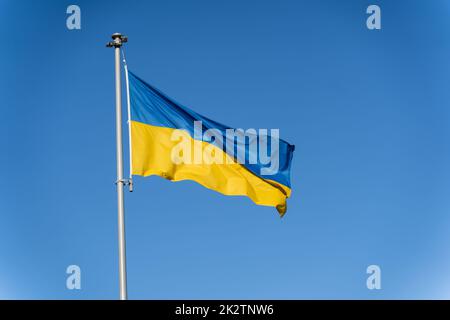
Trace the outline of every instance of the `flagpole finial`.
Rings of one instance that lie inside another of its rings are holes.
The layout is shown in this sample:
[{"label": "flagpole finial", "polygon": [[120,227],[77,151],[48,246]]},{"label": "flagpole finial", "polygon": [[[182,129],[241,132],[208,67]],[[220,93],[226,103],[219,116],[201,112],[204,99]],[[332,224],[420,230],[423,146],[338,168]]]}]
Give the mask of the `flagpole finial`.
[{"label": "flagpole finial", "polygon": [[113,41],[108,42],[106,46],[109,47],[113,47],[118,48],[122,46],[122,44],[127,42],[128,38],[120,33],[115,33],[111,36],[113,40]]}]

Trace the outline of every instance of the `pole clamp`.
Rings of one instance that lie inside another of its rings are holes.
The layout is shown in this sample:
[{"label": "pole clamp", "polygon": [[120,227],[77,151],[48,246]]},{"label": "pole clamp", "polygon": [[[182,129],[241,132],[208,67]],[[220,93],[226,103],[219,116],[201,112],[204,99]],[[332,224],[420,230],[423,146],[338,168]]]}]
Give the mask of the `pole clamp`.
[{"label": "pole clamp", "polygon": [[115,181],[116,186],[118,183],[122,183],[124,185],[128,185],[129,187],[129,192],[133,192],[133,180],[131,179],[119,179]]}]

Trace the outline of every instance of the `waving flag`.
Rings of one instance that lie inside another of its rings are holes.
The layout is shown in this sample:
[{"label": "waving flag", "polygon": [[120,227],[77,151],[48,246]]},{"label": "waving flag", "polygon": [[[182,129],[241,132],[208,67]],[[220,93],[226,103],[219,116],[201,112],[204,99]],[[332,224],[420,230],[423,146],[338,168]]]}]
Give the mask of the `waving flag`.
[{"label": "waving flag", "polygon": [[290,170],[294,146],[280,139],[274,134],[264,131],[234,129],[207,118],[182,105],[178,104],[160,91],[145,82],[129,71],[129,93],[131,116],[130,120],[132,174],[143,176],[157,175],[172,181],[192,180],[210,189],[226,195],[235,195],[248,196],[255,204],[276,207],[281,216],[286,212],[286,199],[291,195]]}]

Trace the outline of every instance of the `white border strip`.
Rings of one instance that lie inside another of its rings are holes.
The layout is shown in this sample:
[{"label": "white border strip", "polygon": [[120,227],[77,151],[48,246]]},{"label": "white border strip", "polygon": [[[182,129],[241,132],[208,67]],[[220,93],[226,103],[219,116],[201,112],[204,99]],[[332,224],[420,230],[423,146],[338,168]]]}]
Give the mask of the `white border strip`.
[{"label": "white border strip", "polygon": [[130,183],[133,183],[131,182],[132,176],[132,148],[131,127],[131,115],[130,102],[129,83],[128,70],[124,52],[122,48],[123,59],[125,74],[126,85],[127,103],[127,111],[128,117],[127,124],[128,122],[129,143],[129,175]]}]

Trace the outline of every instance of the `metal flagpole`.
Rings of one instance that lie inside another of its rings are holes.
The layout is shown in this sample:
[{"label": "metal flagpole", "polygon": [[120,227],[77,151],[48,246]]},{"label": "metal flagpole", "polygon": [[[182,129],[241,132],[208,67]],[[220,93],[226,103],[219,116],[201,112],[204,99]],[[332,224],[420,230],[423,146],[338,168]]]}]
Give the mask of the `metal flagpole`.
[{"label": "metal flagpole", "polygon": [[117,173],[117,179],[116,183],[117,187],[118,205],[118,225],[119,259],[119,273],[120,295],[120,300],[126,300],[127,296],[126,258],[125,233],[124,208],[124,196],[123,192],[124,186],[127,182],[123,177],[123,160],[122,137],[122,119],[121,96],[121,84],[120,61],[120,48],[123,43],[127,42],[127,38],[119,33],[114,33],[112,36],[113,41],[108,43],[107,47],[115,47],[115,74],[116,96],[116,141]]}]

